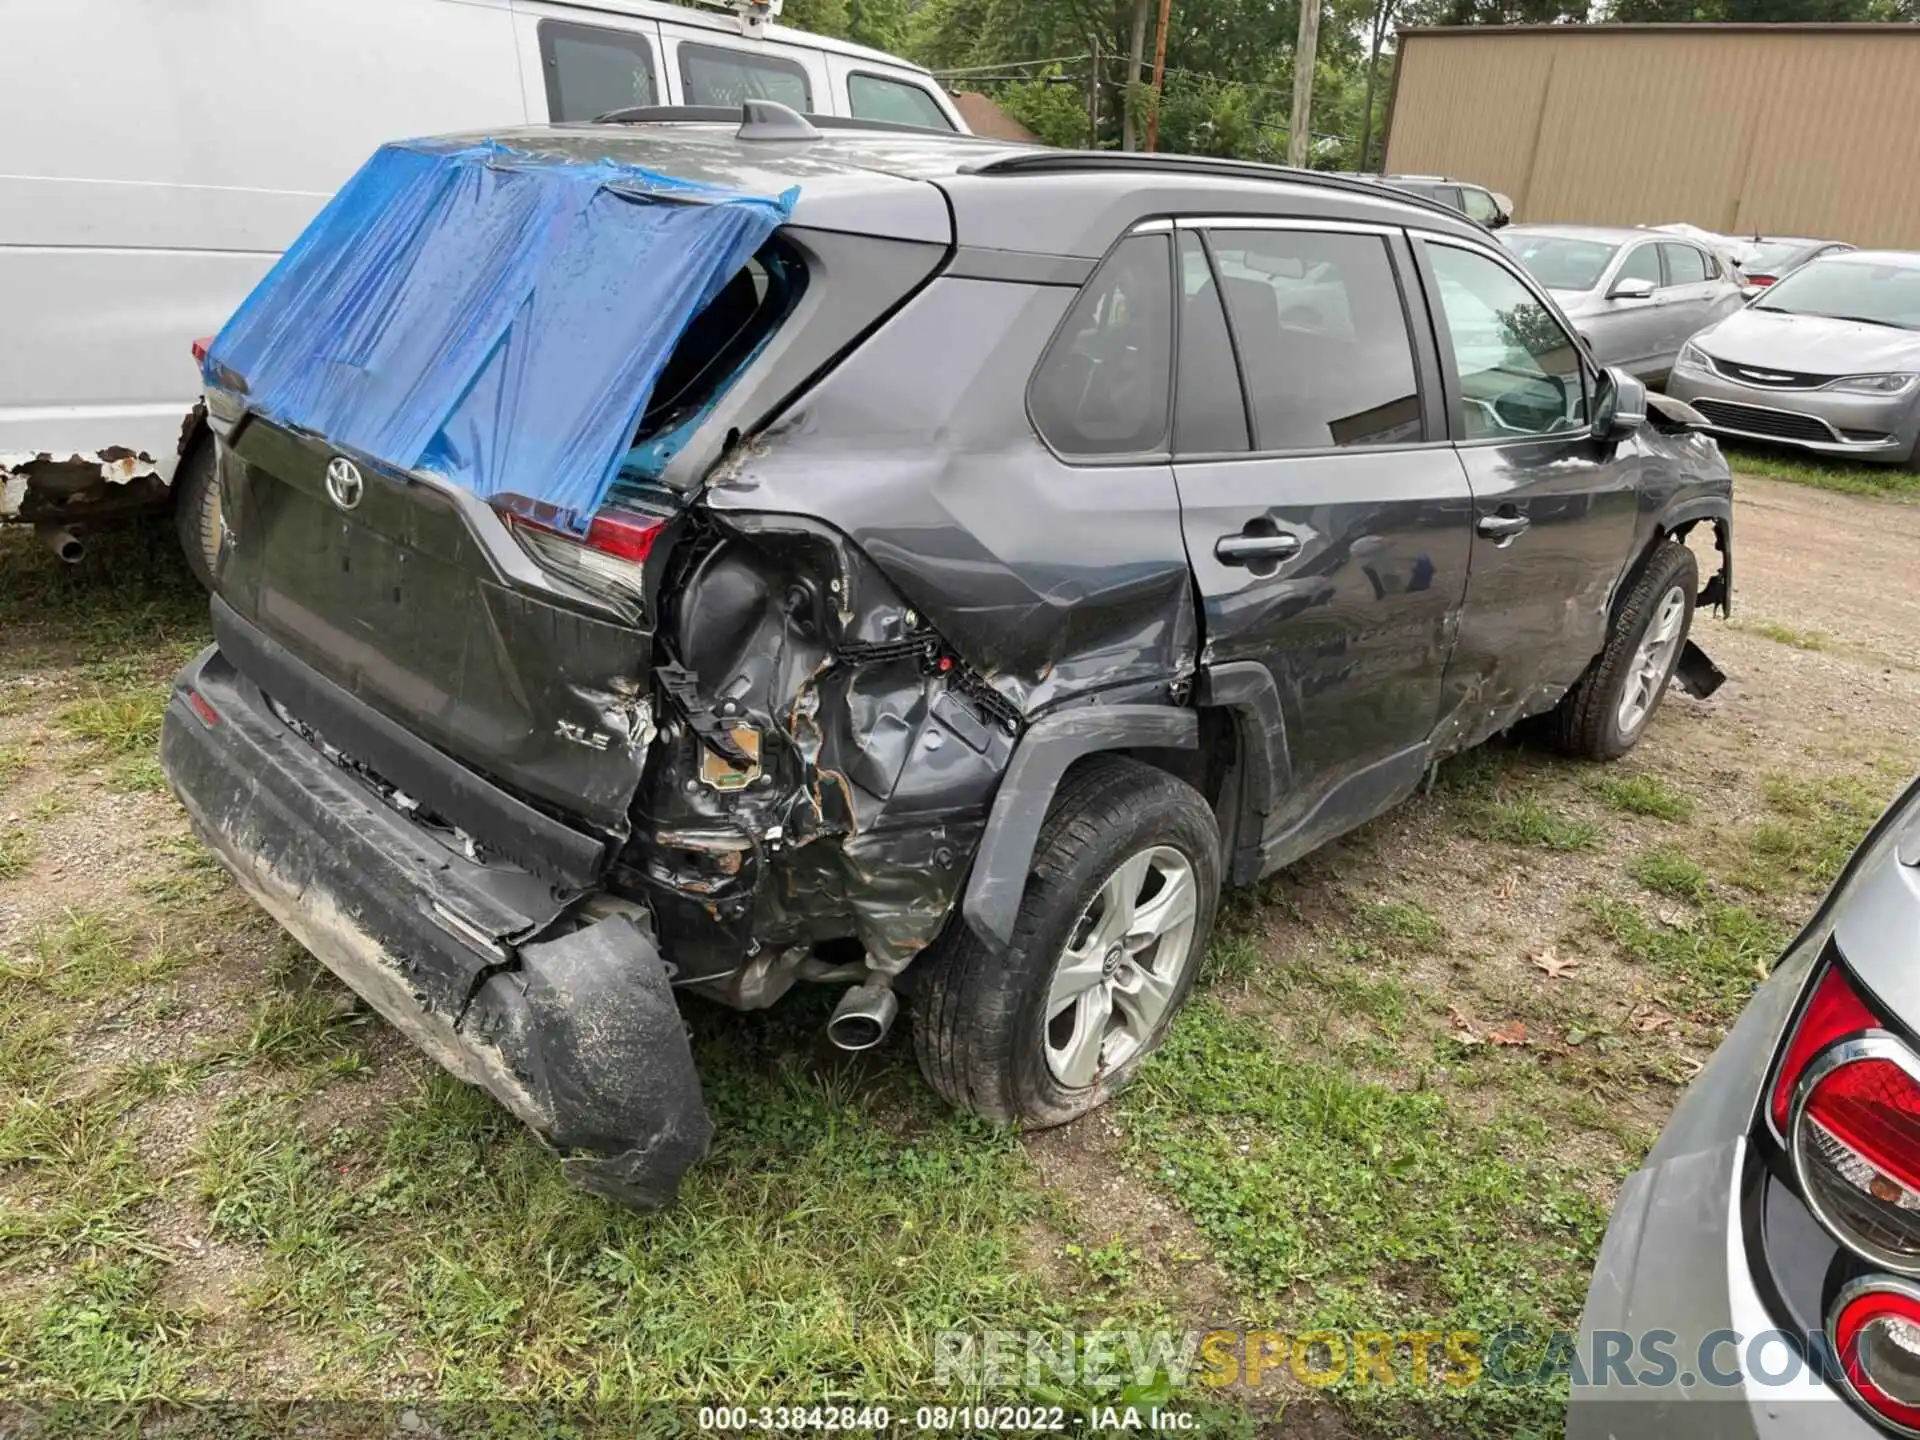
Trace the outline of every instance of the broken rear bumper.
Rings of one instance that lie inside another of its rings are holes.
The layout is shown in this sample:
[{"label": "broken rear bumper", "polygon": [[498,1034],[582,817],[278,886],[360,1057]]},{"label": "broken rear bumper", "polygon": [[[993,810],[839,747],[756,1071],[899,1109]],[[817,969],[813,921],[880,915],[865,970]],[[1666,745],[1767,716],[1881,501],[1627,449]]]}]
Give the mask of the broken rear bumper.
[{"label": "broken rear bumper", "polygon": [[259,690],[211,646],[182,670],[164,720],[162,764],[200,836],[252,896],[324,964],[451,1073],[488,1090],[559,1152],[570,1180],[627,1204],[649,1208],[671,1199],[681,1173],[704,1153],[712,1131],[667,971],[647,934],[619,915],[544,941],[531,940],[561,913],[565,901],[545,882],[515,867],[475,861],[391,807],[280,720]]}]

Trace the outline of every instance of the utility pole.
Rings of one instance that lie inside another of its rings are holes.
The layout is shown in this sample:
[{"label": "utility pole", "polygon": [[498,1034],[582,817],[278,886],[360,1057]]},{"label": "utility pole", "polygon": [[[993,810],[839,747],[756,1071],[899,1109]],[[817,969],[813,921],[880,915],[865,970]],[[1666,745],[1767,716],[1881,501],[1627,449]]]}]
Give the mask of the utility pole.
[{"label": "utility pole", "polygon": [[1091,40],[1091,62],[1089,72],[1087,105],[1089,129],[1087,149],[1098,149],[1100,106],[1099,90],[1101,75],[1100,37],[1096,31]]},{"label": "utility pole", "polygon": [[1150,153],[1157,149],[1159,108],[1163,91],[1166,47],[1170,16],[1171,0],[1160,0],[1158,15],[1153,72],[1154,104],[1148,120],[1145,149]]},{"label": "utility pole", "polygon": [[1310,142],[1312,88],[1320,13],[1320,0],[1300,0],[1301,8],[1298,40],[1294,60],[1292,109],[1288,140],[1287,163],[1294,168],[1303,167],[1307,161]]},{"label": "utility pole", "polygon": [[1130,152],[1136,149],[1135,113],[1144,60],[1145,36],[1151,0],[1135,0],[1127,64],[1125,73],[1122,127],[1122,149]]}]

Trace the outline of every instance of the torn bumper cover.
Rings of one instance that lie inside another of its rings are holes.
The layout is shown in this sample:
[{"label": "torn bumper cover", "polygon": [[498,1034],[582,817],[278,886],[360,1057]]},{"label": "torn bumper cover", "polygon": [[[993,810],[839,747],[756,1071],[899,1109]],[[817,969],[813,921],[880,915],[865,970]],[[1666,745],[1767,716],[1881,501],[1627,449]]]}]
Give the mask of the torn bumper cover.
[{"label": "torn bumper cover", "polygon": [[562,1155],[562,1168],[577,1185],[629,1205],[651,1208],[671,1200],[680,1176],[707,1148],[712,1130],[667,970],[647,933],[621,915],[536,943],[529,939],[555,920],[565,905],[552,886],[516,868],[475,860],[388,805],[281,721],[258,689],[210,647],[181,672],[164,721],[161,759],[199,834],[257,902],[323,963],[453,1075],[485,1088]]}]

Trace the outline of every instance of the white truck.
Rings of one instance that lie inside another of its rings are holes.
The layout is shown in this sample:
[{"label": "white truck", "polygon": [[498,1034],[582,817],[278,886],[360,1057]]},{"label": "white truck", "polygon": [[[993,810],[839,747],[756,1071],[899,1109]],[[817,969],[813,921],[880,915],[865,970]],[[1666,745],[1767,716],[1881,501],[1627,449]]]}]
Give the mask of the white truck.
[{"label": "white truck", "polygon": [[585,120],[625,106],[739,106],[744,99],[772,99],[804,112],[964,132],[960,112],[929,73],[892,55],[777,25],[778,0],[743,0],[704,11],[638,0],[256,0],[13,0],[0,15],[0,48],[10,60],[0,107],[0,519],[34,524],[62,558],[80,559],[88,525],[171,506],[190,561],[201,575],[217,523],[210,448],[201,438],[194,342],[214,332],[341,183],[385,140],[465,129]]}]

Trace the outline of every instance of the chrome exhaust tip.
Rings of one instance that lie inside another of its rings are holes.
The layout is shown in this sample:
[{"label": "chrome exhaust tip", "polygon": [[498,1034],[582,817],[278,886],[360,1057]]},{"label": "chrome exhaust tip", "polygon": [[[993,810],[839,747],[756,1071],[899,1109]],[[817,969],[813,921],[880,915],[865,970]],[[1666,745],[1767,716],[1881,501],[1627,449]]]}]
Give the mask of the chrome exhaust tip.
[{"label": "chrome exhaust tip", "polygon": [[846,990],[827,1023],[827,1036],[832,1044],[843,1051],[858,1052],[873,1048],[885,1040],[898,1013],[898,1001],[893,991],[883,984],[869,982]]}]

